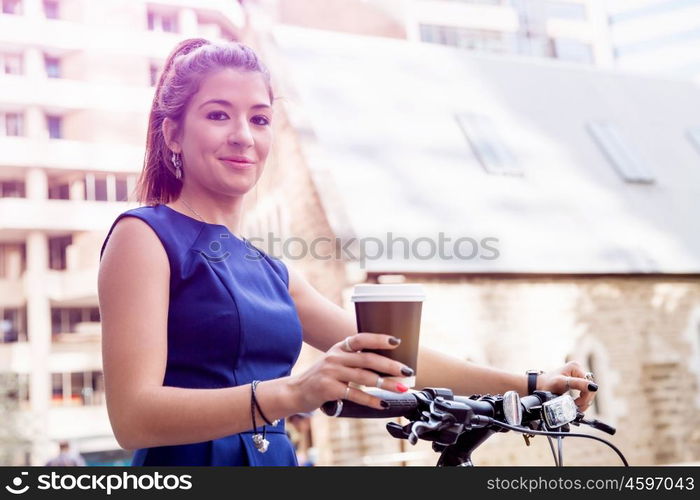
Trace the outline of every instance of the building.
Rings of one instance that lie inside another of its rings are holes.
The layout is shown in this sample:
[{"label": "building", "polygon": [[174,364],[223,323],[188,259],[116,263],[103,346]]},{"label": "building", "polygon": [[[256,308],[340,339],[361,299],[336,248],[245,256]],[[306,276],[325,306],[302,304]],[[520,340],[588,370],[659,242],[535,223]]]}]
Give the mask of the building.
[{"label": "building", "polygon": [[616,65],[622,69],[651,74],[661,74],[681,78],[690,78],[700,81],[700,1],[694,0],[613,0],[605,3],[609,13],[611,39]]},{"label": "building", "polygon": [[[446,257],[424,258],[422,246],[412,257],[320,260],[306,256],[281,255],[303,272],[320,292],[346,308],[352,285],[366,281],[404,280],[424,283],[428,291],[423,323],[424,342],[464,358],[518,371],[533,367],[550,368],[575,356],[593,367],[601,387],[594,413],[620,429],[614,440],[635,464],[698,461],[700,437],[697,432],[700,378],[700,244],[695,229],[700,143],[697,88],[685,82],[639,77],[594,69],[590,64],[557,64],[546,37],[588,40],[589,28],[575,19],[564,28],[531,28],[528,45],[519,11],[499,2],[427,2],[436,10],[369,0],[355,17],[340,15],[325,25],[319,19],[287,9],[286,19],[344,32],[276,27],[264,14],[275,13],[273,1],[246,2],[255,18],[252,30],[236,1],[170,0],[166,3],[71,0],[2,0],[0,19],[0,328],[0,370],[15,377],[25,430],[34,438],[27,449],[17,448],[10,463],[41,465],[56,452],[56,440],[69,439],[91,464],[120,464],[130,460],[113,438],[104,403],[96,287],[99,248],[115,216],[137,204],[129,197],[142,162],[147,113],[162,60],[179,39],[191,36],[245,40],[257,48],[271,68],[280,100],[275,144],[247,218],[246,236],[330,238],[316,248],[322,253],[335,251],[334,241],[393,235],[407,240],[469,237],[477,242],[496,237],[499,255],[497,259],[453,258],[470,247],[454,248]],[[382,420],[334,420],[315,414],[312,440],[321,464],[430,464],[437,458],[424,442],[414,448],[388,437]],[[463,9],[470,29],[490,29],[481,22],[497,23],[512,43],[505,54],[465,53],[462,34],[425,41],[421,25],[442,27],[452,9]],[[519,437],[505,434],[491,440],[475,458],[478,463],[549,463],[547,444],[538,440],[527,450]],[[607,449],[586,443],[568,445],[567,463],[615,463]],[[319,353],[306,347],[295,370],[303,370]]]},{"label": "building", "polygon": [[96,284],[100,245],[116,215],[136,205],[130,195],[142,165],[147,120],[156,77],[165,57],[181,38],[203,36],[212,39],[235,39],[242,35],[246,23],[240,4],[226,0],[170,0],[163,2],[103,0],[3,0],[0,23],[0,223],[0,371],[16,374],[25,430],[35,436],[29,449],[17,449],[10,463],[41,465],[57,451],[57,440],[66,439],[92,464],[122,463],[129,459],[113,438],[105,407],[100,344],[100,328]]},{"label": "building", "polygon": [[[407,259],[402,256],[403,242],[396,243],[394,257],[368,248],[365,261],[350,258],[322,261],[284,254],[327,296],[350,309],[349,294],[355,283],[392,281],[422,282],[428,291],[423,320],[424,343],[471,360],[523,373],[527,368],[553,368],[575,357],[593,368],[601,388],[591,414],[619,428],[612,439],[635,465],[696,462],[700,453],[700,435],[697,431],[700,381],[700,243],[696,229],[700,152],[694,139],[700,90],[689,82],[637,76],[580,65],[464,52],[454,47],[278,25],[265,55],[275,74],[284,74],[284,119],[276,148],[284,161],[281,196],[288,215],[282,233],[309,241],[324,238],[343,243],[355,238],[423,240]],[[388,437],[382,421],[320,418],[315,419],[315,442],[330,442],[320,451],[320,464],[434,464],[437,457],[424,442],[414,448]],[[526,449],[521,437],[503,433],[490,440],[474,458],[481,464],[551,464],[547,442],[537,439]],[[602,445],[567,440],[566,464],[617,464],[615,455]],[[439,242],[439,233],[468,245],[441,256],[429,245]],[[480,244],[487,238],[497,238],[497,259]]]},{"label": "building", "polygon": [[550,58],[571,62],[609,66],[613,61],[610,45],[606,10],[602,2],[595,0],[315,0],[266,0],[261,2],[278,23],[326,30],[405,39],[445,45],[483,52]]}]

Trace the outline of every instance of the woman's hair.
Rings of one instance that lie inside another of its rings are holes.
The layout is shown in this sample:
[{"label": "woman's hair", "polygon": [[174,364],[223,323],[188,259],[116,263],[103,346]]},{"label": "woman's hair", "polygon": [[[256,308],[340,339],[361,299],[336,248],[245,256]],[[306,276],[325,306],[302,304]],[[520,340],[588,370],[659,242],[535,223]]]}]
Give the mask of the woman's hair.
[{"label": "woman's hair", "polygon": [[143,169],[136,186],[136,198],[140,203],[149,205],[164,204],[178,198],[182,187],[182,180],[175,178],[171,157],[172,153],[166,144],[162,129],[162,123],[166,117],[174,121],[178,128],[182,126],[186,110],[193,95],[199,90],[202,80],[209,74],[222,69],[231,68],[243,71],[258,72],[262,75],[266,84],[271,105],[274,99],[269,72],[251,48],[238,42],[213,43],[201,38],[195,38],[181,41],[168,57],[157,84],[149,118]]}]

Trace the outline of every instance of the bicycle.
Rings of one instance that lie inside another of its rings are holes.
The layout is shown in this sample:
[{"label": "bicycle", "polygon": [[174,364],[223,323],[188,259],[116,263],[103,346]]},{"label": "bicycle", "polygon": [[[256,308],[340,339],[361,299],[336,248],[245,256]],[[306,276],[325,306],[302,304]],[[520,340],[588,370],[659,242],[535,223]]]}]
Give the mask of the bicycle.
[{"label": "bicycle", "polygon": [[[402,394],[376,389],[364,390],[389,402],[389,407],[383,411],[346,400],[330,401],[322,405],[321,410],[329,416],[351,418],[387,418],[404,417],[410,422],[403,426],[396,422],[386,423],[387,431],[395,438],[406,439],[414,446],[419,439],[431,441],[433,450],[441,453],[436,466],[474,466],[471,456],[474,450],[497,432],[515,431],[523,434],[527,445],[530,439],[536,435],[547,436],[556,466],[563,466],[563,438],[568,437],[588,438],[604,443],[615,451],[625,466],[630,466],[621,451],[607,440],[587,434],[571,432],[570,426],[586,425],[611,435],[615,434],[616,428],[597,420],[586,420],[569,394],[557,396],[547,391],[536,391],[532,394],[521,398],[516,391],[509,391],[502,395],[488,395],[455,396],[451,390],[444,388],[425,388],[419,391],[412,391]],[[555,452],[553,437],[558,441]]]}]

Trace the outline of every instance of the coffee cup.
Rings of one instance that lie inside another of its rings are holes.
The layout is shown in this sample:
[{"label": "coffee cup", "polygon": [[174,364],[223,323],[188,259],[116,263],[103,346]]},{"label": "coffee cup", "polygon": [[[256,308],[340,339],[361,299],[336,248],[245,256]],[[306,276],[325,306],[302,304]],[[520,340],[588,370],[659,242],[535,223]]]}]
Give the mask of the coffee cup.
[{"label": "coffee cup", "polygon": [[[425,295],[422,284],[362,284],[355,286],[351,300],[354,302],[358,332],[364,332],[388,334],[401,339],[401,343],[395,349],[365,350],[369,352],[375,352],[400,362],[414,370],[414,375],[409,377],[390,377],[409,387],[415,387],[415,373],[417,369],[417,364],[422,304],[425,299]],[[380,376],[388,375],[380,372]]]}]

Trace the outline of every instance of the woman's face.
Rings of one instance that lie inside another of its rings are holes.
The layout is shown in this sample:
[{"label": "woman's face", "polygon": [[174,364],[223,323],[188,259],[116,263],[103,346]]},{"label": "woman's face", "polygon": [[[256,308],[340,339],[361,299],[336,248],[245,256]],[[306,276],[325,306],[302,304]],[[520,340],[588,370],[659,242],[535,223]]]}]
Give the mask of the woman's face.
[{"label": "woman's face", "polygon": [[255,184],[262,173],[272,140],[272,110],[268,92],[263,76],[257,72],[248,72],[227,68],[211,74],[203,79],[200,89],[190,100],[178,138],[185,174],[185,182],[198,184],[204,189],[228,196],[240,196],[249,191]]}]

